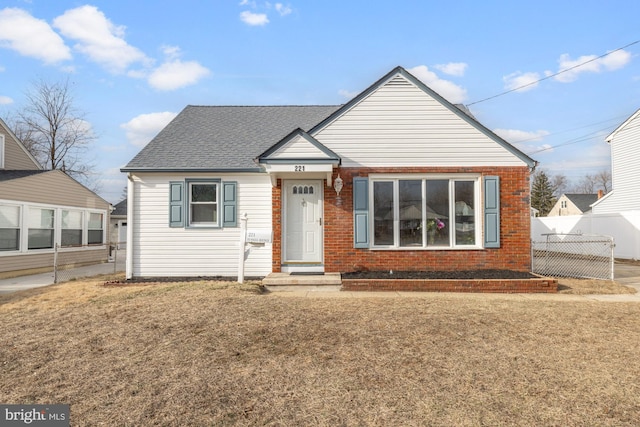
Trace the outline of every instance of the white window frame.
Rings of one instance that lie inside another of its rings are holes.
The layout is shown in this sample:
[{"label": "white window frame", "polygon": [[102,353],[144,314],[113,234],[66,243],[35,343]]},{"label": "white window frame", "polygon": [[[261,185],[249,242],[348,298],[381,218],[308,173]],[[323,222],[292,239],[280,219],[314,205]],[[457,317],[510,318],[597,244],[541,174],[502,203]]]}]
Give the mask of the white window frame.
[{"label": "white window frame", "polygon": [[[370,174],[369,178],[370,184],[368,189],[369,193],[369,211],[372,216],[371,222],[369,220],[370,249],[375,250],[474,250],[483,249],[482,237],[483,221],[483,209],[481,193],[481,174]],[[428,245],[427,233],[423,226],[422,246],[400,246],[399,193],[399,183],[403,180],[422,180],[422,211],[426,216],[426,180],[449,180],[449,213],[454,212],[454,217],[449,222],[449,245],[445,246],[437,245]],[[475,245],[465,245],[455,244],[455,231],[450,230],[455,227],[455,208],[454,187],[456,181],[474,181],[474,209]],[[375,240],[374,195],[374,182],[389,182],[393,182],[394,202],[394,215],[393,225],[394,243],[390,245],[376,245]]]},{"label": "white window frame", "polygon": [[4,169],[5,167],[5,136],[1,134],[0,135],[0,169]]},{"label": "white window frame", "polygon": [[[17,248],[13,250],[0,251],[0,254],[15,253],[20,252],[23,245],[23,208],[21,205],[13,204],[2,204],[2,206],[12,207],[18,209],[18,235]],[[13,228],[7,228],[10,229],[15,229]]]},{"label": "white window frame", "polygon": [[[106,228],[105,224],[106,220],[106,215],[104,211],[88,210],[86,216],[86,220],[83,234],[87,237],[82,239],[87,245],[92,246],[98,246],[98,247],[106,245],[105,236]],[[99,214],[102,216],[101,221],[101,228],[99,229],[94,228],[90,228],[89,224],[90,224],[92,214]],[[89,243],[89,231],[95,231],[100,229],[101,233],[101,243]]]},{"label": "white window frame", "polygon": [[78,245],[62,245],[62,235],[65,230],[78,230],[73,228],[64,228],[62,224],[63,218],[63,212],[76,212],[80,213],[80,241],[79,245],[83,245],[85,241],[84,236],[85,211],[78,209],[68,209],[64,208],[60,210],[60,247],[73,247]]},{"label": "white window frame", "polygon": [[[221,193],[222,189],[221,180],[209,179],[204,180],[187,180],[186,183],[188,193],[186,202],[187,212],[187,228],[220,228],[221,226],[222,207],[221,202]],[[212,185],[216,187],[216,200],[212,202],[192,202],[192,185]],[[201,221],[195,222],[192,218],[192,205],[214,205],[216,209],[216,221],[206,221],[208,222]]]},{"label": "white window frame", "polygon": [[[26,210],[27,218],[26,224],[25,224],[27,244],[26,249],[29,251],[34,251],[53,250],[57,242],[57,232],[56,234],[57,226],[58,211],[55,207],[41,206],[28,206]],[[52,225],[50,228],[36,227],[31,227],[29,219],[31,210],[38,210],[42,211],[45,210],[53,212]],[[29,233],[32,230],[50,230],[52,233],[51,243],[51,247],[33,248],[29,247],[31,246],[29,242],[30,238]]]}]

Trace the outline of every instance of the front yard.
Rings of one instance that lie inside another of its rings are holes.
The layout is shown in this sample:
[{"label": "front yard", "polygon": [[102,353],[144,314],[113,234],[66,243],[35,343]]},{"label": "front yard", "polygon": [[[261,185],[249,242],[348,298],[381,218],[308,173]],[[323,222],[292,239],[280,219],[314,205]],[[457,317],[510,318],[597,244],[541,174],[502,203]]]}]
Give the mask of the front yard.
[{"label": "front yard", "polygon": [[222,283],[181,283],[105,288],[104,278],[68,283],[0,297],[0,403],[70,403],[73,426],[156,425],[432,425],[436,426],[515,425],[640,425],[640,359],[636,348],[640,338],[640,304],[526,299],[516,295],[433,294],[423,297],[300,298],[260,293],[257,286]]}]

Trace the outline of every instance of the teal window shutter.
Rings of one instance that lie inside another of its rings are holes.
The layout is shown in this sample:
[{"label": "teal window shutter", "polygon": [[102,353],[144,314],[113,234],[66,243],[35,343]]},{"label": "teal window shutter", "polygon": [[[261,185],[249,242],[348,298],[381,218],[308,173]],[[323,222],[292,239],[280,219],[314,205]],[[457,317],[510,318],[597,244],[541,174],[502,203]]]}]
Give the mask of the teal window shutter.
[{"label": "teal window shutter", "polygon": [[354,221],[354,248],[368,248],[370,245],[369,230],[369,225],[368,178],[364,177],[354,177],[353,182],[353,199]]},{"label": "teal window shutter", "polygon": [[484,248],[500,248],[500,176],[484,176]]},{"label": "teal window shutter", "polygon": [[228,182],[222,182],[223,189],[222,193],[223,199],[223,222],[222,227],[238,227],[237,218],[237,182],[230,181]]},{"label": "teal window shutter", "polygon": [[169,201],[169,227],[184,227],[184,182],[174,182],[169,183],[170,188]]}]

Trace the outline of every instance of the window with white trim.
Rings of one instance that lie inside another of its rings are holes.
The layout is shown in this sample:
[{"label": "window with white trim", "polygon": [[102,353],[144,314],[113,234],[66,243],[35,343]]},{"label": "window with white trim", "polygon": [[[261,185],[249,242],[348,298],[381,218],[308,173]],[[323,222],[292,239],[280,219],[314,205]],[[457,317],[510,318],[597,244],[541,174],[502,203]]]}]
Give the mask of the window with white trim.
[{"label": "window with white trim", "polygon": [[479,203],[479,177],[449,176],[421,177],[370,177],[372,182],[371,212],[373,213],[372,247],[389,248],[432,248],[477,247],[480,241],[480,219],[477,207]]},{"label": "window with white trim", "polygon": [[70,210],[62,210],[61,219],[61,246],[78,246],[82,245],[82,234],[83,229],[82,225],[83,219],[82,211]]},{"label": "window with white trim", "polygon": [[188,182],[189,191],[188,196],[188,207],[189,217],[188,222],[190,226],[219,226],[219,198],[220,194],[219,187],[220,182]]},{"label": "window with white trim", "polygon": [[20,217],[21,211],[19,206],[4,205],[0,207],[0,251],[18,251],[20,248]]},{"label": "window with white trim", "polygon": [[0,134],[0,169],[4,169],[5,167],[5,136]]},{"label": "window with white trim", "polygon": [[28,219],[28,250],[39,249],[44,249],[53,248],[54,242],[55,209],[47,209],[35,208],[29,208]]},{"label": "window with white trim", "polygon": [[88,228],[88,244],[104,244],[104,215],[101,213],[96,213],[93,212],[89,213]]}]

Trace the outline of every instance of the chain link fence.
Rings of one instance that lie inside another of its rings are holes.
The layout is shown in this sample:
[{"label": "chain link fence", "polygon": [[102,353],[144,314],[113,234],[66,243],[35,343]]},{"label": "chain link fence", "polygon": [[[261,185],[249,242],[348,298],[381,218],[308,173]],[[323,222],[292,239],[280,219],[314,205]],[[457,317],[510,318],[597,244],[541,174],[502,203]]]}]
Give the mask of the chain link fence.
[{"label": "chain link fence", "polygon": [[126,242],[112,242],[106,248],[84,245],[63,247],[56,245],[54,249],[53,267],[54,275],[54,283],[64,282],[84,277],[88,277],[105,274],[113,274],[125,271],[126,255]]},{"label": "chain link fence", "polygon": [[543,234],[545,241],[532,241],[532,272],[546,276],[602,279],[609,280],[614,280],[614,237],[598,235],[568,234]]}]

